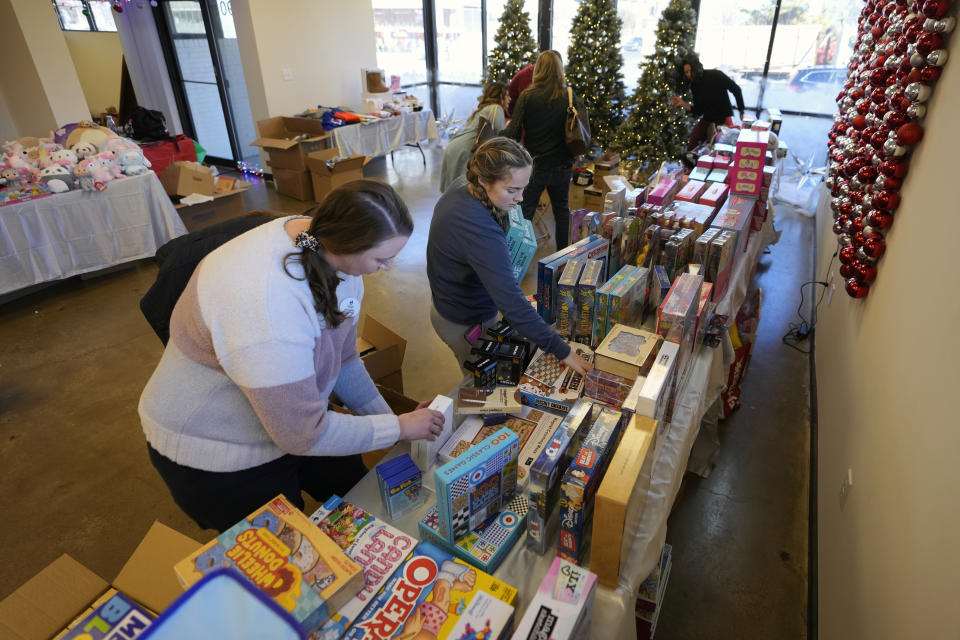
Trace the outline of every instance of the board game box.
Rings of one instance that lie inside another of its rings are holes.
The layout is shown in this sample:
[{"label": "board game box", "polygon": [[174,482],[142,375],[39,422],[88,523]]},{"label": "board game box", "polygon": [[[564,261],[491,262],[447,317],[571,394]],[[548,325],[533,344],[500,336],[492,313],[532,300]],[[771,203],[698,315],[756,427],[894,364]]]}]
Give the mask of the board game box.
[{"label": "board game box", "polygon": [[418,540],[376,518],[361,508],[334,495],[311,515],[310,519],[327,535],[353,560],[363,568],[365,585],[359,593],[330,617],[316,637],[323,640],[334,640],[343,636],[346,630],[372,600],[393,573],[412,552]]},{"label": "board game box", "polygon": [[594,497],[619,440],[621,429],[621,413],[607,407],[602,407],[599,413],[595,412],[594,420],[578,452],[572,460],[561,481],[560,510],[560,532],[558,548],[558,555],[572,562],[581,563],[589,546],[590,533],[593,523]]},{"label": "board game box", "polygon": [[550,517],[559,500],[560,482],[574,453],[578,451],[585,436],[590,427],[594,403],[581,398],[573,406],[554,433],[548,444],[531,467],[527,493],[530,510],[527,521],[527,546],[541,554],[545,553],[551,539],[547,526],[551,521]]},{"label": "board game box", "polygon": [[556,556],[512,636],[512,640],[538,640],[546,637],[552,640],[578,640],[586,637],[591,626],[596,590],[597,577],[587,570]]},{"label": "board game box", "polygon": [[635,268],[633,265],[625,265],[613,276],[597,290],[596,312],[592,337],[591,345],[597,345],[604,339],[609,329],[607,321],[609,314],[609,298],[610,292],[618,286]]},{"label": "board game box", "polygon": [[520,410],[521,404],[515,397],[516,387],[500,387],[489,390],[479,388],[461,387],[458,392],[455,408],[457,414],[476,415],[507,413],[514,413]]},{"label": "board game box", "polygon": [[586,261],[576,258],[569,261],[558,281],[557,290],[556,333],[562,337],[569,340],[573,337],[574,329],[577,323],[578,313],[578,308],[576,292],[578,282]]},{"label": "board game box", "polygon": [[519,439],[515,433],[505,428],[501,428],[493,434],[435,471],[435,487],[439,520],[438,535],[452,543],[493,518],[512,497],[516,489],[519,448]]},{"label": "board game box", "polygon": [[422,483],[422,471],[413,461],[408,454],[404,453],[376,466],[378,485],[382,502],[387,510],[388,516],[392,519],[398,518],[425,499]]},{"label": "board game box", "polygon": [[437,452],[450,437],[453,430],[453,399],[442,395],[437,395],[429,405],[429,409],[442,413],[444,417],[444,423],[441,433],[432,441],[425,439],[416,439],[411,442],[411,456],[413,460],[422,471],[428,471],[437,464]]},{"label": "board game box", "polygon": [[141,607],[122,593],[110,588],[102,597],[92,604],[88,614],[71,624],[69,630],[63,635],[58,635],[56,640],[133,640],[146,632],[153,620],[153,616],[145,609]]},{"label": "board game box", "polygon": [[597,291],[603,281],[603,262],[596,260],[587,260],[578,282],[576,295],[578,310],[577,322],[574,332],[574,341],[594,346],[592,340],[597,298]]},{"label": "board game box", "polygon": [[594,364],[597,369],[631,380],[647,375],[661,339],[659,335],[643,330],[620,324],[616,324],[595,352]]},{"label": "board game box", "polygon": [[538,266],[538,312],[547,323],[552,324],[555,320],[557,305],[557,283],[568,262],[574,258],[602,260],[606,265],[609,251],[609,241],[605,238],[594,234],[583,240],[539,261]]},{"label": "board game box", "polygon": [[[513,626],[512,608],[517,605],[517,589],[456,558],[448,552],[428,542],[421,542],[400,568],[394,574],[347,632],[345,636],[348,640],[386,640],[396,637],[411,638],[451,638],[455,628],[465,629],[468,623],[472,629],[485,629],[489,620],[490,626],[487,637],[498,638]],[[501,615],[488,615],[495,610],[488,606],[479,612],[470,606],[478,597],[481,601],[498,600],[512,609],[505,620]]]},{"label": "board game box", "polygon": [[[516,389],[520,400],[525,405],[554,412],[565,413],[582,394],[584,383],[584,377],[547,352],[538,350],[528,366]],[[587,346],[579,343],[569,342],[571,349],[589,363],[593,358],[593,351]]]},{"label": "board game box", "polygon": [[232,567],[267,594],[300,622],[308,633],[318,629],[338,610],[359,593],[364,586],[362,567],[352,560],[304,514],[281,494],[174,566],[177,577],[184,586],[190,586],[212,571],[221,568]]},{"label": "board game box", "polygon": [[438,514],[435,505],[419,523],[419,531],[422,537],[486,572],[494,572],[526,529],[526,520],[530,506],[525,495],[517,494],[501,510],[497,516],[453,543],[441,538],[438,533]]}]

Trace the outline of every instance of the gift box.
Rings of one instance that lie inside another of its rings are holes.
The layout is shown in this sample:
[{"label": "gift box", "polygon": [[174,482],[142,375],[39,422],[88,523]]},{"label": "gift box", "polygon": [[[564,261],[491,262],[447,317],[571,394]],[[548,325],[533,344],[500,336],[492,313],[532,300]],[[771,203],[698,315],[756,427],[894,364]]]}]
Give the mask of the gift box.
[{"label": "gift box", "polygon": [[689,179],[692,181],[696,181],[705,182],[708,176],[712,170],[712,166],[710,167],[702,166],[698,166],[693,169],[689,175]]},{"label": "gift box", "polygon": [[721,169],[712,169],[705,179],[707,183],[724,183],[728,182],[729,175],[729,171],[726,169]]},{"label": "gift box", "polygon": [[711,242],[710,254],[707,266],[707,277],[714,283],[713,294],[713,301],[718,305],[726,294],[732,273],[735,258],[738,254],[737,245],[737,236],[734,231],[725,229],[720,231]]},{"label": "gift box", "polygon": [[662,205],[669,204],[673,199],[674,195],[679,187],[679,183],[674,179],[670,178],[664,178],[651,190],[647,192],[646,203],[654,205]]},{"label": "gift box", "polygon": [[657,331],[666,341],[678,343],[680,347],[678,363],[678,377],[682,379],[686,375],[687,367],[692,357],[696,326],[696,316],[700,300],[700,294],[703,282],[703,276],[683,272],[676,279],[667,297],[659,309]]},{"label": "gift box", "polygon": [[613,374],[594,367],[585,377],[585,385],[584,396],[613,408],[619,410],[634,384],[634,380]]},{"label": "gift box", "polygon": [[762,184],[763,172],[769,134],[765,131],[761,131],[750,129],[742,129],[738,137],[733,160],[731,165],[732,179],[730,180],[731,192],[736,194],[758,196]]},{"label": "gift box", "polygon": [[586,238],[538,261],[538,280],[537,291],[538,311],[543,319],[550,325],[555,321],[557,302],[556,298],[557,284],[562,273],[568,262],[574,258],[602,260],[606,266],[608,255],[609,243],[607,239],[593,234]]},{"label": "gift box", "polygon": [[713,206],[715,208],[721,206],[726,200],[729,187],[723,183],[711,183],[698,201],[701,204]]},{"label": "gift box", "polygon": [[708,186],[706,182],[695,180],[690,180],[677,194],[675,197],[675,201],[682,201],[696,203]]},{"label": "gift box", "polygon": [[645,267],[633,267],[631,272],[612,289],[608,295],[607,310],[607,328],[617,323],[632,326],[640,324],[648,285],[649,270]]},{"label": "gift box", "polygon": [[422,472],[409,455],[404,453],[376,466],[377,477],[381,500],[385,507],[390,518],[397,519],[422,502]]},{"label": "gift box", "polygon": [[610,294],[626,277],[635,271],[636,267],[629,265],[625,265],[609,280],[598,289],[597,294],[596,312],[591,343],[591,345],[596,345],[600,343],[606,335],[608,330],[608,326]]}]

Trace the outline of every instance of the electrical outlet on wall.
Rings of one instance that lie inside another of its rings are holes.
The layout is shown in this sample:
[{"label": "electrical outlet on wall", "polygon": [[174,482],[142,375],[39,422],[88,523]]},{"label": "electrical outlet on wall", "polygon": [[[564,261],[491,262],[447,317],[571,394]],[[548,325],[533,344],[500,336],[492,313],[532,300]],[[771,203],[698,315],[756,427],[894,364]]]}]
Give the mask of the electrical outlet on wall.
[{"label": "electrical outlet on wall", "polygon": [[294,79],[294,75],[292,69],[288,68],[282,68],[282,77],[284,81],[291,81]]},{"label": "electrical outlet on wall", "polygon": [[848,499],[853,483],[853,475],[852,468],[848,468],[848,469],[842,480],[840,488],[840,509],[843,510]]}]

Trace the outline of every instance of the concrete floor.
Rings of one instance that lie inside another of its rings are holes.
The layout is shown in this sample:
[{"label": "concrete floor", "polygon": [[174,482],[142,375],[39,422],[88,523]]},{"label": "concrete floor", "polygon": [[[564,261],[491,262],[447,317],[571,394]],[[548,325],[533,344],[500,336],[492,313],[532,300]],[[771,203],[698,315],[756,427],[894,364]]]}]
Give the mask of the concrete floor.
[{"label": "concrete floor", "polygon": [[[156,267],[148,260],[123,270],[90,279],[72,278],[0,305],[0,513],[8,514],[0,552],[0,599],[62,553],[67,553],[111,580],[155,519],[203,542],[213,536],[182,515],[149,461],[136,410],[139,394],[161,355],[161,345],[138,310],[138,301],[155,279]],[[721,426],[721,448],[714,473],[707,479],[688,478],[687,489],[669,521],[668,540],[673,546],[674,565],[657,634],[658,638],[800,638],[806,635],[808,431],[808,358],[779,343],[795,313],[799,285],[810,271],[813,224],[811,219],[781,211],[777,224],[784,237],[761,262],[757,277],[765,295],[760,334],[743,391],[742,408]],[[428,318],[429,300],[424,261],[427,232],[437,193],[440,149],[426,148],[427,167],[414,149],[370,162],[365,175],[387,180],[401,192],[415,219],[416,231],[392,271],[367,277],[364,309],[408,339],[403,378],[407,395],[420,400],[450,389],[460,377],[452,355],[434,334]],[[243,196],[247,208],[299,213],[309,205],[277,194],[262,181]],[[523,285],[526,292],[535,289],[535,275],[531,272]]]}]

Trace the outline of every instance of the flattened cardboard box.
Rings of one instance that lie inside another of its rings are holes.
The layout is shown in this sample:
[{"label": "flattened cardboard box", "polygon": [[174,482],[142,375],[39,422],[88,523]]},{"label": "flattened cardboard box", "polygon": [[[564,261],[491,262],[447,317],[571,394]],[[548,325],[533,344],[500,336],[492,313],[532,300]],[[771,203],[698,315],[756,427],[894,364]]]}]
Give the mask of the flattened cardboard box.
[{"label": "flattened cardboard box", "polygon": [[111,584],[65,553],[33,577],[0,603],[0,637],[21,640],[47,639],[53,636],[82,615],[111,586],[154,612],[160,613],[183,592],[173,570],[174,564],[200,547],[200,543],[158,522],[154,522],[149,531]]}]

